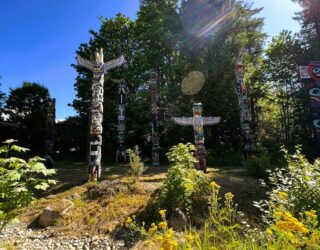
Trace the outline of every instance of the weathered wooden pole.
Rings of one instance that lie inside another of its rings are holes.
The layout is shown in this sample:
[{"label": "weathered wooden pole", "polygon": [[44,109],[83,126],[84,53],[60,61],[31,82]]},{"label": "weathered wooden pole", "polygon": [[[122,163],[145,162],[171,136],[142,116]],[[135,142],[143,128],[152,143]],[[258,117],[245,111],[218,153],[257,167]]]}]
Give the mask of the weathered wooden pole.
[{"label": "weathered wooden pole", "polygon": [[219,123],[221,119],[220,117],[202,117],[202,103],[193,103],[193,117],[174,117],[173,119],[176,124],[184,126],[193,126],[194,130],[194,137],[196,150],[195,152],[195,156],[198,161],[198,162],[195,166],[197,170],[201,170],[205,172],[206,172],[205,146],[204,145],[204,133],[203,126],[208,125],[215,125]]},{"label": "weathered wooden pole", "polygon": [[124,80],[117,80],[113,79],[112,81],[113,81],[119,84],[119,88],[118,91],[119,95],[118,114],[118,125],[117,129],[118,133],[118,143],[116,153],[116,161],[118,164],[119,158],[120,157],[122,157],[125,162],[127,157],[126,150],[125,142],[126,126],[125,122],[126,120],[126,108],[127,100],[126,95],[129,93],[128,88]]},{"label": "weathered wooden pole", "polygon": [[243,151],[244,159],[246,159],[251,156],[254,150],[253,141],[252,135],[250,127],[250,114],[247,95],[247,90],[245,85],[243,81],[244,67],[242,61],[242,56],[240,55],[237,59],[235,68],[237,84],[236,86],[236,90],[238,98],[239,103],[240,115],[240,124],[242,133],[243,141]]},{"label": "weathered wooden pole", "polygon": [[45,130],[45,154],[44,158],[46,159],[45,165],[49,168],[53,168],[53,160],[52,158],[54,153],[55,133],[55,104],[56,100],[53,98],[48,101],[47,115],[46,119]]},{"label": "weathered wooden pole", "polygon": [[150,70],[152,71],[149,71],[149,80],[151,91],[151,103],[152,123],[152,165],[155,166],[159,166],[160,164],[159,150],[160,148],[159,144],[158,125],[158,114],[159,110],[158,103],[158,90],[157,81],[158,75],[154,70]]},{"label": "weathered wooden pole", "polygon": [[104,75],[111,69],[119,66],[123,64],[125,60],[123,56],[105,63],[104,64],[104,60],[103,49],[100,49],[100,51],[97,51],[95,55],[95,63],[85,59],[78,55],[77,58],[78,64],[88,69],[93,72],[92,89],[92,97],[91,102],[89,126],[90,126],[89,133],[89,146],[88,167],[89,181],[97,181],[101,176],[101,162],[102,132],[103,110],[104,84]]}]

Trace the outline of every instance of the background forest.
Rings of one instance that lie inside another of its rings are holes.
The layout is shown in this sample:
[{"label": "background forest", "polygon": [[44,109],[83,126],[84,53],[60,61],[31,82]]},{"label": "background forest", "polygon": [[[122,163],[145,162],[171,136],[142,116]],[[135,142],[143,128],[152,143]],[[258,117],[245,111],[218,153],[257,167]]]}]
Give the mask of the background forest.
[{"label": "background forest", "polygon": [[[139,145],[144,155],[151,156],[151,130],[150,89],[146,72],[153,68],[158,74],[159,100],[161,112],[160,135],[160,144],[163,156],[171,146],[181,142],[193,142],[193,128],[174,125],[171,118],[175,116],[192,116],[192,101],[201,101],[204,106],[204,116],[221,116],[222,122],[216,126],[205,128],[206,147],[209,153],[208,161],[220,164],[235,164],[239,162],[242,149],[239,112],[236,90],[235,62],[240,52],[244,54],[245,75],[244,80],[247,86],[251,112],[251,124],[257,153],[265,155],[270,162],[278,159],[280,144],[290,148],[297,144],[302,144],[305,151],[311,157],[315,156],[307,105],[298,72],[298,63],[320,59],[320,21],[317,0],[294,0],[302,6],[302,11],[294,17],[301,25],[301,31],[297,35],[285,30],[266,44],[267,38],[262,31],[264,19],[256,16],[262,9],[253,9],[250,4],[233,0],[190,0],[186,1],[170,0],[163,1],[141,0],[136,20],[132,20],[119,13],[115,18],[106,19],[100,16],[101,26],[98,31],[89,31],[92,36],[89,42],[81,44],[75,53],[93,61],[95,51],[99,48],[104,48],[105,62],[124,54],[127,62],[126,66],[110,71],[105,78],[103,132],[103,160],[114,160],[117,142],[117,107],[119,99],[118,84],[113,79],[124,79],[129,87],[127,114],[127,147]],[[1,140],[8,138],[18,139],[21,145],[39,152],[44,151],[44,127],[49,93],[46,87],[35,83],[25,82],[22,87],[11,90],[7,97],[0,92],[1,119],[9,123],[20,124],[18,128],[3,127],[6,131],[0,134]],[[70,105],[78,112],[77,116],[69,117],[64,121],[57,123],[56,150],[61,154],[77,154],[85,159],[87,149],[88,113],[91,95],[92,73],[80,66],[73,65],[78,74],[74,85],[77,95]],[[200,71],[205,75],[205,85],[196,96],[185,96],[181,90],[181,82],[188,73],[195,70]],[[210,28],[201,32],[201,27],[211,22]]]}]

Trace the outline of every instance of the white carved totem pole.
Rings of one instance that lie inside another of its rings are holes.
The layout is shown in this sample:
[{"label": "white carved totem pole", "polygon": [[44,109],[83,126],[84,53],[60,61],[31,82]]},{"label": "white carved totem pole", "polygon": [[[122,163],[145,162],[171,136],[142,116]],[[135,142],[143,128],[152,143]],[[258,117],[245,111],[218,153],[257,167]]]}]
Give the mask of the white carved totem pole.
[{"label": "white carved totem pole", "polygon": [[126,117],[126,102],[127,104],[126,96],[129,92],[128,88],[124,80],[116,80],[114,79],[113,81],[119,84],[119,89],[118,91],[119,95],[118,116],[118,129],[117,127],[118,133],[118,142],[116,154],[116,161],[118,164],[119,157],[122,157],[125,162],[127,157],[126,151],[125,142],[125,135],[126,127],[125,123]]},{"label": "white carved totem pole", "polygon": [[247,90],[245,85],[243,81],[243,71],[244,67],[242,61],[242,56],[240,55],[237,60],[236,63],[236,69],[235,67],[237,83],[237,89],[236,87],[239,102],[240,116],[240,124],[242,132],[243,140],[243,150],[244,158],[247,159],[252,154],[254,149],[253,145],[253,141],[250,126],[250,114],[247,96]]},{"label": "white carved totem pole", "polygon": [[92,89],[92,97],[91,102],[89,126],[90,126],[89,133],[89,150],[88,163],[89,181],[96,181],[100,178],[101,174],[101,158],[102,136],[103,107],[104,87],[104,74],[107,74],[108,70],[119,66],[123,64],[125,60],[123,56],[105,63],[104,62],[103,50],[101,47],[100,51],[97,51],[95,55],[95,63],[85,59],[78,55],[77,58],[78,64],[88,69],[93,72]]},{"label": "white carved totem pole", "polygon": [[158,166],[160,165],[159,152],[160,147],[159,145],[158,124],[158,115],[159,111],[158,104],[158,91],[157,80],[158,76],[156,72],[152,70],[149,73],[149,81],[151,89],[151,103],[152,123],[152,165],[154,166]]},{"label": "white carved totem pole", "polygon": [[194,130],[195,146],[196,147],[195,156],[198,161],[195,167],[196,167],[197,170],[201,170],[205,172],[206,172],[205,146],[204,145],[204,133],[203,126],[208,125],[215,125],[219,123],[221,119],[220,117],[202,117],[202,103],[193,103],[193,117],[174,117],[173,119],[176,124],[184,126],[193,126]]}]

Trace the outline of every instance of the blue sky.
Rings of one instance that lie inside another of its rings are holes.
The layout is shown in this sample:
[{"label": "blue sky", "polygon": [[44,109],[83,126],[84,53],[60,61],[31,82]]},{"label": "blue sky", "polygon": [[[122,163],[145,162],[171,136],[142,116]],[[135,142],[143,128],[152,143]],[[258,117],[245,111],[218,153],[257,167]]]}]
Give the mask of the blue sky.
[{"label": "blue sky", "polygon": [[[45,0],[13,0],[9,1],[0,1],[0,76],[1,90],[8,93],[10,88],[20,87],[23,81],[37,82],[47,86],[52,97],[57,99],[56,115],[58,120],[75,114],[74,110],[66,105],[74,99],[76,93],[73,88],[76,75],[75,70],[69,65],[75,62],[75,51],[81,43],[89,41],[89,29],[97,30],[100,25],[99,16],[112,17],[117,13],[122,13],[134,19],[139,6],[139,0],[57,0],[53,1]],[[255,7],[265,7],[260,15],[266,18],[264,30],[270,37],[276,35],[283,29],[298,31],[299,27],[298,23],[291,19],[295,11],[299,11],[299,6],[288,0],[255,0],[247,2],[253,2]]]}]

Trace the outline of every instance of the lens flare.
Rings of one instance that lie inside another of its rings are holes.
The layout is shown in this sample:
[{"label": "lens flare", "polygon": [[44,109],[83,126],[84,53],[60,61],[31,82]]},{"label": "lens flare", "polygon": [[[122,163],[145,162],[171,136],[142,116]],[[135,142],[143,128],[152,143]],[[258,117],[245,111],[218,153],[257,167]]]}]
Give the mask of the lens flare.
[{"label": "lens flare", "polygon": [[196,1],[188,0],[183,8],[182,15],[182,23],[184,28],[187,32],[192,34],[198,38],[205,38],[209,36],[213,36],[216,32],[226,26],[231,19],[232,15],[235,10],[235,5],[233,0],[221,0],[217,1],[213,5],[210,0],[198,0]]},{"label": "lens flare", "polygon": [[203,73],[202,73],[199,71],[191,71],[193,72],[189,72],[187,75],[183,80],[181,85],[182,91],[184,94],[189,95],[193,95],[199,92],[202,88],[204,84],[205,79]]}]

